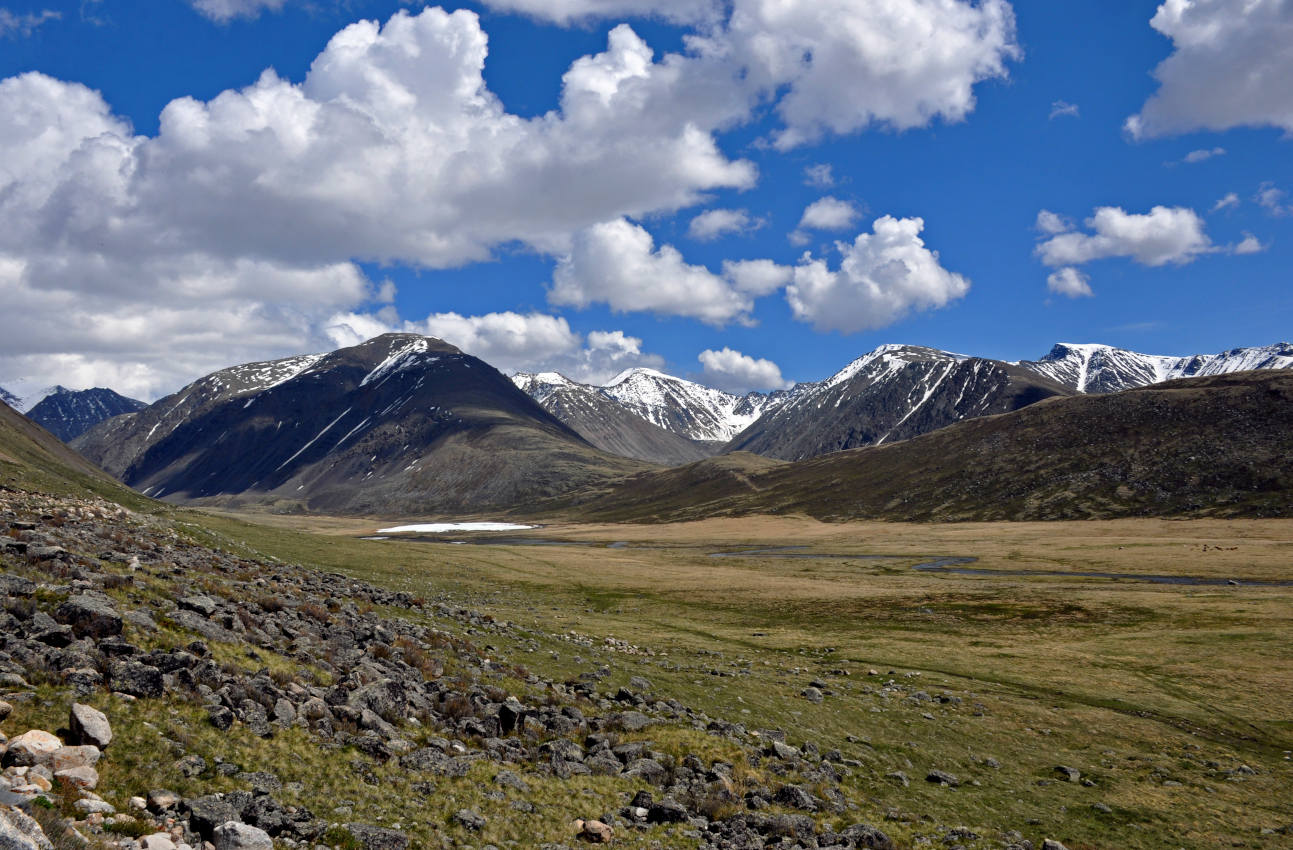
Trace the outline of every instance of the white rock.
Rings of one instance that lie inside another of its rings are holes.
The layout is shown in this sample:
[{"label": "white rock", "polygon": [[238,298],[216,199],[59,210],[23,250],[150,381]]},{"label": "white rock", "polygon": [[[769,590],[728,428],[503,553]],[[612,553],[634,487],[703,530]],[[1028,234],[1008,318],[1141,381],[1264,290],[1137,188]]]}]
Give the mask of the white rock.
[{"label": "white rock", "polygon": [[178,850],[175,844],[169,833],[157,833],[140,839],[140,847],[144,850]]},{"label": "white rock", "polygon": [[77,812],[84,814],[99,814],[108,815],[115,814],[116,810],[112,805],[103,800],[87,799],[80,799],[73,804]]},{"label": "white rock", "polygon": [[49,764],[53,753],[64,746],[62,741],[52,734],[42,730],[31,730],[10,741],[7,753],[8,760],[12,763],[22,765]]},{"label": "white rock", "polygon": [[240,823],[230,821],[215,828],[213,837],[215,850],[273,850],[273,842],[269,835],[261,829]]}]

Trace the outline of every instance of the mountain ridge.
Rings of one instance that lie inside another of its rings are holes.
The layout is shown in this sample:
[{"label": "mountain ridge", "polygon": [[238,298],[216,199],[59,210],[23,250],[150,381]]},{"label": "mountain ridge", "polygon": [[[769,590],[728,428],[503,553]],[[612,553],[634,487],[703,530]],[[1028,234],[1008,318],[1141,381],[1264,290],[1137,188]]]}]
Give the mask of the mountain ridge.
[{"label": "mountain ridge", "polygon": [[801,514],[825,521],[877,519],[896,521],[1022,521],[1146,516],[1293,517],[1293,431],[1285,424],[1293,418],[1293,372],[1262,370],[1184,379],[1114,393],[1059,396],[1007,413],[971,419],[897,443],[854,449],[780,465],[755,455],[739,453],[671,469],[641,473],[607,487],[578,492],[544,506],[548,515],[591,522],[681,522],[720,516]]},{"label": "mountain ridge", "polygon": [[349,513],[432,511],[472,512],[549,496],[575,486],[645,468],[641,463],[599,452],[487,364],[438,339],[407,334],[390,334],[329,353],[232,367],[207,376],[138,412],[106,421],[73,442],[75,447],[121,480],[157,499],[214,504],[243,504]]}]

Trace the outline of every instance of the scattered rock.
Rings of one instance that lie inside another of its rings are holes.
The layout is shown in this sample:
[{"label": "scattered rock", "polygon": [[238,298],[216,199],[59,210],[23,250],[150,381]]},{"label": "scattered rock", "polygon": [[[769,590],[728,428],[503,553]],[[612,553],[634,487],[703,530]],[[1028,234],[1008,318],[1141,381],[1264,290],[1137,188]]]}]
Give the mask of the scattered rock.
[{"label": "scattered rock", "polygon": [[958,778],[953,774],[944,771],[936,770],[931,770],[927,775],[926,780],[931,783],[935,783],[950,787],[958,787],[960,783]]},{"label": "scattered rock", "polygon": [[470,831],[478,831],[486,826],[487,822],[486,818],[473,810],[463,809],[456,812],[453,816],[453,821],[464,828]]},{"label": "scattered rock", "polygon": [[409,845],[409,839],[405,834],[399,831],[360,823],[347,823],[345,828],[362,846],[366,850],[406,850]]},{"label": "scattered rock", "polygon": [[608,844],[613,840],[613,828],[598,820],[580,820],[575,823],[577,837],[590,843],[597,843]]},{"label": "scattered rock", "polygon": [[1081,779],[1081,772],[1075,768],[1062,765],[1055,766],[1055,773],[1061,777],[1065,781],[1072,783],[1078,783]]}]

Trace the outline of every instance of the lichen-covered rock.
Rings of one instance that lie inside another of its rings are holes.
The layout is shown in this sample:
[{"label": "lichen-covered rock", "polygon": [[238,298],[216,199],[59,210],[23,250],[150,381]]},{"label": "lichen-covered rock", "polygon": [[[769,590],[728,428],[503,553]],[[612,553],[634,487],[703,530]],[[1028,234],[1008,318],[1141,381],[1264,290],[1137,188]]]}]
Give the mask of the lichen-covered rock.
[{"label": "lichen-covered rock", "polygon": [[123,626],[123,619],[106,597],[87,594],[79,594],[71,597],[56,609],[55,618],[58,622],[71,626],[76,637],[98,639],[120,634]]}]

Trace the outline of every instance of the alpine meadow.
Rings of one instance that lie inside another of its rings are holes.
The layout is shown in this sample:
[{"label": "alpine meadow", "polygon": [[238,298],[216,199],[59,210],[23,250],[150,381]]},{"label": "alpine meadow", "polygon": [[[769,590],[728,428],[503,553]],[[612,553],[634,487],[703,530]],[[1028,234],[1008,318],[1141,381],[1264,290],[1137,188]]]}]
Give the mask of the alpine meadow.
[{"label": "alpine meadow", "polygon": [[1096,5],[969,0],[186,0],[0,0],[0,682],[0,850],[817,850],[1283,850],[1293,844],[1293,213],[1293,0],[1146,0]]}]

